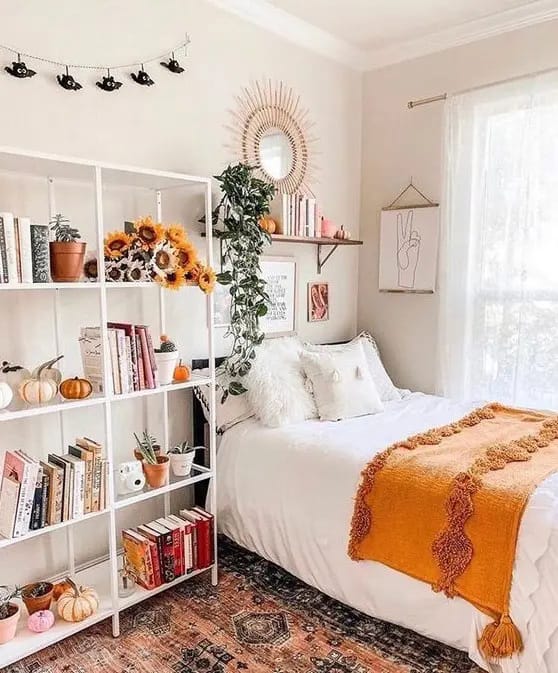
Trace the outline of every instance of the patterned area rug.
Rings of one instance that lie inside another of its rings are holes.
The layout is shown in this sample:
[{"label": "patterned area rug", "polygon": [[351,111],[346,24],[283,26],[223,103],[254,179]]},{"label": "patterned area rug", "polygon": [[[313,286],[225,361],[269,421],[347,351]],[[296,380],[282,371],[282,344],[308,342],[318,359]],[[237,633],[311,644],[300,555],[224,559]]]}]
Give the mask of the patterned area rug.
[{"label": "patterned area rug", "polygon": [[403,629],[366,616],[324,595],[301,582],[283,570],[225,539],[220,539],[220,585],[215,588],[210,585],[208,576],[201,575],[128,610],[121,616],[122,635],[118,640],[111,637],[109,620],[93,626],[89,629],[3,670],[7,673],[227,673],[234,671],[247,671],[253,673],[482,673],[464,654]]}]

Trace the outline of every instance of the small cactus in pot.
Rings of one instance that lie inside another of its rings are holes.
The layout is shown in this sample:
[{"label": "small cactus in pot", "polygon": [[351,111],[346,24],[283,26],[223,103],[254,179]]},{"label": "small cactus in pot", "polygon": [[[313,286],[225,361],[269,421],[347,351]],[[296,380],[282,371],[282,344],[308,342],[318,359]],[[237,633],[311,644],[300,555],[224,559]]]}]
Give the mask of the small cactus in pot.
[{"label": "small cactus in pot", "polygon": [[161,335],[159,348],[155,349],[155,357],[157,366],[159,381],[159,385],[168,385],[172,383],[174,371],[178,360],[178,350],[176,344],[165,335]]},{"label": "small cactus in pot", "polygon": [[172,471],[175,476],[182,477],[190,476],[195,456],[195,447],[190,447],[188,441],[185,441],[175,446],[168,451]]}]

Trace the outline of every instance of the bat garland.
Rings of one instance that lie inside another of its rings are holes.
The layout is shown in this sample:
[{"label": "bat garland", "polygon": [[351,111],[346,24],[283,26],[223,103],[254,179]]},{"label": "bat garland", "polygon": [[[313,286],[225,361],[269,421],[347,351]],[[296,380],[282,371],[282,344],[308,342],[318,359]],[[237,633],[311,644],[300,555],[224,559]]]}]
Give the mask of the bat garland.
[{"label": "bat garland", "polygon": [[[188,35],[183,43],[171,51],[167,61],[161,61],[169,52],[147,61],[117,66],[69,65],[48,59],[28,54],[23,54],[26,58],[64,67],[64,72],[55,76],[60,87],[68,91],[78,91],[83,88],[82,84],[70,73],[70,69],[100,70],[108,73],[95,83],[98,88],[106,92],[113,92],[118,90],[123,86],[123,82],[119,81],[111,74],[111,70],[117,70],[130,69],[136,66],[141,66],[137,72],[131,72],[130,75],[134,82],[142,86],[153,86],[155,82],[145,69],[144,63],[153,63],[159,61],[160,65],[173,74],[180,74],[186,71],[175,57],[175,49],[184,48],[184,55],[188,57],[188,46],[191,42]],[[5,66],[3,70],[13,77],[20,79],[26,79],[31,78],[37,74],[35,70],[28,68],[20,53],[10,47],[0,45],[0,49],[4,49],[17,55],[17,61],[12,61],[11,66]]]}]

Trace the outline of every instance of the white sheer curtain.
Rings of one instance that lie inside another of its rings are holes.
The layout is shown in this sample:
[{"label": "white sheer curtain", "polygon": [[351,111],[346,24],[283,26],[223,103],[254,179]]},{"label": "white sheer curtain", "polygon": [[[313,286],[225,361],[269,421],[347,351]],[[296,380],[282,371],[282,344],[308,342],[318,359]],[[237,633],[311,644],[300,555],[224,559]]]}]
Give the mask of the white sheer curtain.
[{"label": "white sheer curtain", "polygon": [[452,397],[493,400],[535,408],[558,409],[558,72],[554,72],[493,86],[454,97],[448,101],[446,132],[446,188],[442,228],[439,392]]}]

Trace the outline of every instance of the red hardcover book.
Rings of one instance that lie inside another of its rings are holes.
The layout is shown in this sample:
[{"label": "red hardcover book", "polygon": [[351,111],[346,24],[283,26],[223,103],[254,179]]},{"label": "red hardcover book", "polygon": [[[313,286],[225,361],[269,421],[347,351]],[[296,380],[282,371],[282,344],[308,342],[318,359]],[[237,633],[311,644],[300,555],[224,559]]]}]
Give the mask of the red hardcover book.
[{"label": "red hardcover book", "polygon": [[176,577],[175,570],[174,551],[173,536],[172,531],[168,530],[165,526],[160,525],[156,520],[145,525],[154,531],[161,534],[162,538],[163,555],[162,574],[162,578],[165,583],[172,582]]},{"label": "red hardcover book", "polygon": [[199,506],[196,506],[192,509],[197,512],[207,520],[209,521],[210,530],[209,551],[210,561],[212,565],[215,559],[214,538],[214,515],[206,510]]},{"label": "red hardcover book", "polygon": [[184,519],[176,515],[170,515],[166,518],[179,525],[181,532],[181,537],[183,549],[183,570],[185,574],[192,569],[191,552],[191,532],[192,524]]},{"label": "red hardcover book", "polygon": [[149,354],[149,348],[145,326],[137,325],[136,330],[139,334],[140,338],[146,386],[146,388],[151,389],[155,388],[153,373],[153,371]]},{"label": "red hardcover book", "polygon": [[210,536],[210,521],[202,516],[200,513],[194,510],[181,510],[180,515],[186,519],[194,523],[196,527],[197,569],[205,568],[211,565]]},{"label": "red hardcover book", "polygon": [[179,525],[172,521],[164,517],[156,520],[156,522],[163,526],[172,532],[173,540],[173,547],[174,563],[175,577],[178,577],[184,574],[183,566],[184,566],[183,560],[184,556],[183,547],[183,536]]}]

